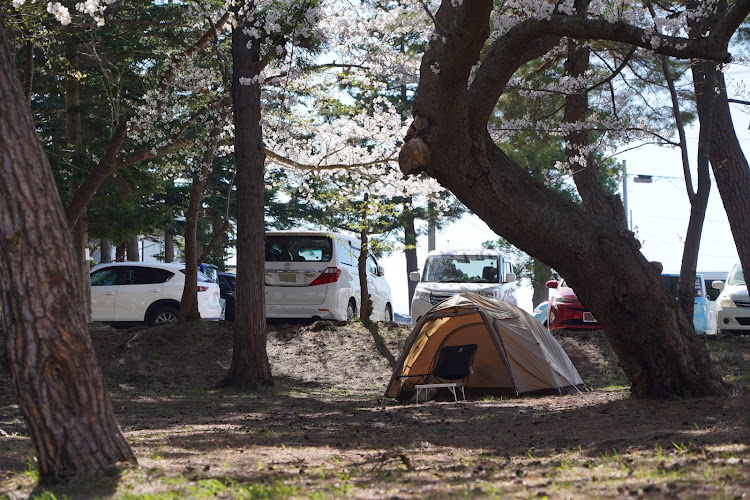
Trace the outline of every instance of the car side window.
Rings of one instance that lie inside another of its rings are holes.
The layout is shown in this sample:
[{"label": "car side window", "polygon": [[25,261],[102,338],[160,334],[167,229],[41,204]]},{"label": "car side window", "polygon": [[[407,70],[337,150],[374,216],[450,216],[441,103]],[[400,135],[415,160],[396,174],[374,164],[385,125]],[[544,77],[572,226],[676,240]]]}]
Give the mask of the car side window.
[{"label": "car side window", "polygon": [[372,256],[368,256],[367,263],[367,271],[372,274],[376,275],[377,273],[377,264],[373,257]]},{"label": "car side window", "polygon": [[159,276],[160,283],[162,283],[166,282],[171,279],[174,275],[174,273],[164,269],[157,269],[156,271],[158,272]]},{"label": "car side window", "polygon": [[159,273],[157,269],[146,267],[124,267],[120,280],[120,285],[139,285],[161,283],[163,282],[161,274]]},{"label": "car side window", "polygon": [[104,268],[96,271],[90,275],[90,280],[91,286],[111,286],[117,283],[118,268]]}]

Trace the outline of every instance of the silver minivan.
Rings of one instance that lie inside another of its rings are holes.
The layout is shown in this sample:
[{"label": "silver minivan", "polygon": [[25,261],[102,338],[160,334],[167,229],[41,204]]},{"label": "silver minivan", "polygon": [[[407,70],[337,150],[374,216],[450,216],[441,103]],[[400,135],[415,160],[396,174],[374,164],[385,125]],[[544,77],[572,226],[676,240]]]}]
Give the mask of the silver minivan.
[{"label": "silver minivan", "polygon": [[[360,244],[358,240],[345,234],[319,231],[266,231],[265,256],[265,296],[266,318],[313,318],[343,320],[350,320],[356,317],[362,305],[358,267]],[[393,311],[390,289],[384,277],[384,270],[371,253],[367,258],[367,271],[368,289],[373,305],[371,319],[375,321],[393,321]]]},{"label": "silver minivan", "polygon": [[741,263],[738,261],[728,273],[725,283],[716,279],[712,284],[714,289],[721,290],[716,302],[717,329],[719,333],[735,332],[745,334],[750,333],[750,298]]},{"label": "silver minivan", "polygon": [[474,292],[484,296],[501,300],[517,306],[516,289],[517,285],[510,258],[496,250],[477,249],[467,250],[435,250],[428,253],[422,272],[416,271],[409,274],[410,280],[418,282],[411,304],[411,321],[414,326],[424,314],[437,304],[457,294],[465,292]]}]

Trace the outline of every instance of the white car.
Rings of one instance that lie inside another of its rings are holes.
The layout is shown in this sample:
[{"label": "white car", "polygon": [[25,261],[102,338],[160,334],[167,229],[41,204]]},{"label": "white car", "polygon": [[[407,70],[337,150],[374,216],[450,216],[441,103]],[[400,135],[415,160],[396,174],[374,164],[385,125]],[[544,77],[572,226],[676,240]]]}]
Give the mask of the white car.
[{"label": "white car", "polygon": [[[343,234],[318,231],[280,231],[266,233],[265,254],[265,305],[267,318],[298,318],[350,320],[358,316],[362,303],[358,266],[360,246],[359,240]],[[370,253],[367,258],[367,280],[370,298],[373,305],[371,319],[375,321],[393,321],[393,310],[390,289],[384,277],[384,270]]]},{"label": "white car", "polygon": [[[92,321],[116,323],[145,323],[152,325],[172,322],[177,320],[184,287],[184,264],[166,263],[116,262],[96,265],[90,272],[92,313]],[[220,300],[220,290],[218,284],[212,282],[202,273],[198,272],[197,296],[199,312],[203,320],[222,320],[223,309]]]},{"label": "white car", "polygon": [[498,251],[486,249],[456,249],[454,250],[434,250],[428,253],[422,274],[417,270],[410,273],[409,280],[417,282],[411,305],[411,322],[414,326],[431,308],[459,293],[471,292],[517,305],[516,288],[516,277],[513,271],[511,259]]},{"label": "white car", "polygon": [[716,301],[717,333],[735,332],[742,333],[750,333],[750,299],[741,263],[737,262],[727,276],[726,283],[718,280],[712,283],[713,288],[721,291]]}]

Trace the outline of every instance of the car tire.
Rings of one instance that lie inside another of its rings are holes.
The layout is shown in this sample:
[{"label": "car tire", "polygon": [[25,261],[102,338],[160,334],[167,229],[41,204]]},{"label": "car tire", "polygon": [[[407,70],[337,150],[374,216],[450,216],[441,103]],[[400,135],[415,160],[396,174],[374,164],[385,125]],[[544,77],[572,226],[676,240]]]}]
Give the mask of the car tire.
[{"label": "car tire", "polygon": [[179,313],[179,309],[172,305],[162,305],[156,307],[151,313],[148,320],[149,326],[152,326],[177,322]]},{"label": "car tire", "polygon": [[347,321],[351,321],[355,318],[356,314],[356,305],[355,301],[352,297],[349,301],[347,308]]},{"label": "car tire", "polygon": [[385,310],[384,321],[387,322],[393,322],[393,312],[390,304],[386,304]]}]

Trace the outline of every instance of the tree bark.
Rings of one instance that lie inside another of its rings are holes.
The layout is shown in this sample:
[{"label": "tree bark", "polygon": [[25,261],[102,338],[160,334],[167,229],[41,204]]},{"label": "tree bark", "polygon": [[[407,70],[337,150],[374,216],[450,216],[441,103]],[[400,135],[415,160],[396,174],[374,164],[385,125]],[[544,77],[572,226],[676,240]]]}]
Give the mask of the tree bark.
[{"label": "tree bark", "polygon": [[713,123],[711,138],[711,149],[710,154],[712,171],[725,209],[743,270],[750,269],[750,195],[750,167],[737,138],[728,103],[725,82],[722,74],[718,71],[717,76],[719,93],[715,95]]},{"label": "tree bark", "polygon": [[112,245],[110,240],[106,239],[100,239],[100,263],[108,263],[112,261]]},{"label": "tree bark", "polygon": [[547,302],[549,299],[549,290],[546,286],[546,282],[550,280],[552,275],[551,271],[551,267],[545,264],[537,259],[533,259],[532,266],[532,286],[533,290],[532,303],[534,307],[543,302]]},{"label": "tree bark", "polygon": [[171,227],[167,227],[165,230],[164,249],[165,247],[165,262],[169,263],[175,261],[174,248],[174,238]]},{"label": "tree bark", "polygon": [[197,235],[199,212],[203,196],[203,192],[205,185],[205,166],[201,163],[199,172],[194,174],[192,182],[188,208],[186,214],[186,222],[184,236],[184,249],[186,266],[185,273],[185,283],[181,300],[178,320],[181,324],[200,321],[200,315],[198,310],[197,287],[197,268],[198,264]]},{"label": "tree bark", "polygon": [[205,254],[199,251],[199,243],[197,238],[198,222],[205,189],[210,169],[214,159],[219,138],[224,128],[225,122],[229,109],[230,99],[222,99],[220,110],[214,119],[207,141],[209,143],[204,146],[202,155],[197,161],[199,169],[193,177],[188,209],[186,214],[185,241],[185,262],[195,264],[186,268],[185,277],[185,285],[182,297],[179,316],[179,322],[184,323],[197,321],[201,318],[198,309],[197,286],[197,268],[205,258]]},{"label": "tree bark", "polygon": [[408,296],[409,312],[411,312],[411,304],[415,291],[417,283],[409,279],[410,272],[419,271],[419,265],[417,255],[417,236],[415,224],[415,218],[412,209],[411,199],[404,204],[405,217],[404,218],[404,252],[406,260],[406,275],[408,287]]},{"label": "tree bark", "polygon": [[[79,172],[84,172],[84,163],[83,138],[81,114],[80,87],[77,75],[79,68],[79,45],[74,34],[69,33],[66,40],[66,57],[68,65],[65,77],[64,87],[65,91],[65,106],[67,143],[72,150],[71,162]],[[89,272],[90,268],[88,260],[88,220],[85,207],[82,213],[71,229],[73,237],[73,247],[77,259],[82,302],[88,323],[91,319],[91,294]],[[71,192],[76,191],[74,182],[70,187]]]},{"label": "tree bark", "polygon": [[546,36],[561,29],[546,24],[537,34],[513,29],[493,42],[490,50],[483,50],[488,37],[492,1],[477,0],[456,6],[446,0],[436,15],[437,23],[445,28],[444,43],[430,45],[423,58],[418,91],[413,113],[415,118],[398,159],[404,173],[427,171],[500,235],[520,249],[550,265],[564,276],[582,300],[600,321],[631,382],[634,395],[641,398],[657,398],[727,394],[727,386],[710,361],[707,350],[662,282],[660,274],[639,251],[640,245],[626,227],[623,207],[617,198],[607,200],[610,210],[585,210],[550,190],[511,160],[494,142],[487,131],[488,119],[510,76],[523,63],[542,54],[555,44]]},{"label": "tree bark", "polygon": [[107,472],[122,461],[135,462],[134,457],[119,427],[110,403],[86,325],[86,319],[79,302],[80,290],[72,242],[51,168],[38,138],[10,57],[4,26],[0,23],[0,125],[0,272],[2,276],[2,304],[12,381],[18,402],[38,457],[41,477],[44,482]]},{"label": "tree bark", "polygon": [[132,262],[136,262],[140,261],[139,243],[139,239],[138,235],[131,235],[126,243],[126,248],[127,260]]},{"label": "tree bark", "polygon": [[[265,286],[263,281],[265,261],[264,161],[265,157],[261,121],[261,88],[257,80],[250,84],[241,84],[240,79],[252,79],[260,74],[262,66],[254,39],[243,32],[243,28],[250,28],[252,20],[238,14],[238,22],[232,33],[232,55],[233,61],[232,94],[234,107],[236,176],[237,184],[237,267],[236,316],[234,324],[232,361],[229,370],[220,385],[243,390],[253,389],[260,385],[272,385],[273,381],[267,354],[267,330],[265,318]],[[254,2],[239,2],[235,9],[247,8],[246,12],[253,12]]]},{"label": "tree bark", "polygon": [[369,198],[369,194],[365,193],[361,211],[360,224],[360,253],[358,259],[358,274],[360,286],[360,320],[365,324],[370,321],[372,310],[372,302],[370,298],[369,288],[367,278],[367,258],[369,251],[369,244],[368,240],[369,232],[369,226],[367,218]]},{"label": "tree bark", "polygon": [[115,252],[115,261],[118,262],[122,262],[126,260],[127,245],[125,244],[120,244],[116,247]]}]

